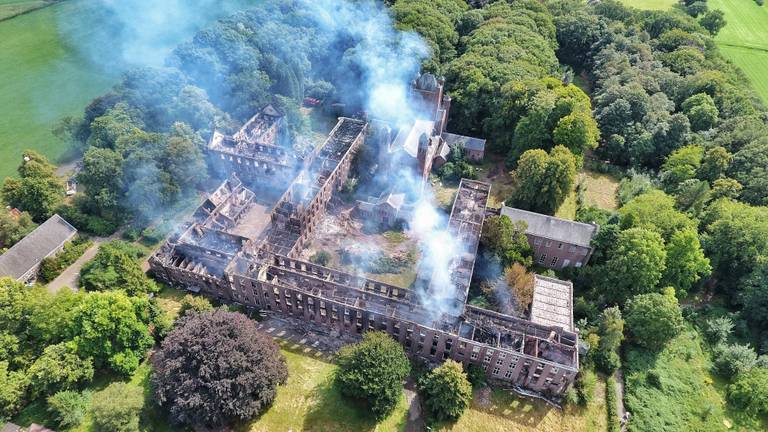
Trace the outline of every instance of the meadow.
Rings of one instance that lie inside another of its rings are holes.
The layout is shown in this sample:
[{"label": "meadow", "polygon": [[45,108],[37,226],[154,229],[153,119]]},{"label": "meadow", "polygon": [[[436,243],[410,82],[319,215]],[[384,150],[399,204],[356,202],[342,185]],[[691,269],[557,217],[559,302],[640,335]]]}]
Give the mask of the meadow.
[{"label": "meadow", "polygon": [[619,0],[625,4],[639,9],[660,10],[665,10],[673,6],[679,2],[676,0]]},{"label": "meadow", "polygon": [[708,0],[709,8],[723,10],[727,24],[720,32],[715,39],[724,56],[742,69],[755,90],[765,103],[768,103],[768,83],[765,78],[768,71],[768,7],[758,5],[752,0]]},{"label": "meadow", "polygon": [[[0,148],[3,152],[0,161],[0,179],[14,174],[22,151],[29,148],[39,151],[55,162],[62,162],[72,157],[69,145],[53,135],[52,130],[63,117],[81,115],[84,108],[92,99],[108,91],[119,79],[122,72],[135,64],[128,64],[123,57],[125,45],[120,44],[121,31],[100,2],[85,0],[67,0],[4,20],[2,16],[38,7],[43,1],[0,0],[0,108]],[[171,30],[154,48],[158,51],[167,52],[184,40],[191,37],[197,29],[193,24]],[[244,8],[259,0],[226,0],[221,3],[221,8],[204,15],[206,22],[211,22],[228,11]]]}]

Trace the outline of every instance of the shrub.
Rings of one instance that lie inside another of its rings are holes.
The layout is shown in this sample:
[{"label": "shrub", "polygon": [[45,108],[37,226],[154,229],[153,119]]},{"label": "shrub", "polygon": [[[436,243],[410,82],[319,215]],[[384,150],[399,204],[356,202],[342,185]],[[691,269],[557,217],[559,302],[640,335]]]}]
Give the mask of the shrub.
[{"label": "shrub", "polygon": [[210,301],[206,297],[187,294],[181,299],[180,304],[179,316],[183,316],[189,313],[202,313],[212,311],[214,308]]},{"label": "shrub", "polygon": [[715,348],[714,357],[714,371],[719,374],[729,378],[745,372],[753,368],[757,361],[757,355],[753,349],[747,345],[742,345],[735,344],[731,345],[720,345]]},{"label": "shrub", "polygon": [[461,364],[452,360],[448,360],[424,377],[420,386],[429,415],[437,421],[457,420],[469,406],[472,398],[472,387]]},{"label": "shrub", "polygon": [[91,413],[96,430],[102,432],[138,432],[140,415],[144,402],[143,392],[141,388],[131,384],[120,382],[115,382],[96,394],[91,405]]},{"label": "shrub", "polygon": [[734,325],[733,321],[730,317],[722,316],[723,317],[712,318],[707,320],[704,325],[704,333],[709,341],[713,344],[717,345],[725,343],[728,339],[733,331]]},{"label": "shrub", "polygon": [[155,356],[152,380],[155,398],[160,406],[165,407],[174,423],[194,426],[201,425],[220,427],[233,421],[250,419],[260,413],[271,404],[276,395],[277,386],[284,383],[288,377],[285,360],[278,347],[270,338],[257,331],[255,323],[242,314],[218,310],[211,312],[185,315],[179,319],[176,327],[165,339]]},{"label": "shrub", "polygon": [[474,364],[469,364],[467,368],[467,376],[470,383],[472,384],[473,388],[479,388],[487,385],[487,380],[485,372],[482,367]]},{"label": "shrub", "polygon": [[59,392],[47,398],[48,411],[56,421],[59,427],[68,429],[77,427],[82,421],[91,402],[91,393],[87,391],[82,393],[68,390]]},{"label": "shrub", "polygon": [[613,376],[609,376],[606,381],[606,400],[608,423],[608,432],[620,432],[620,421],[618,413],[616,383]]},{"label": "shrub", "polygon": [[596,374],[591,370],[587,369],[583,369],[579,371],[574,387],[577,395],[579,404],[585,406],[589,404],[593,400],[597,383],[597,379]]},{"label": "shrub", "polygon": [[44,283],[52,281],[57,277],[68,267],[84,254],[86,250],[92,246],[93,242],[89,240],[83,241],[75,241],[66,243],[63,248],[62,252],[52,257],[44,258],[41,263],[40,272],[40,277]]},{"label": "shrub", "polygon": [[374,416],[378,419],[386,417],[395,407],[402,393],[402,382],[410,371],[410,364],[402,347],[385,333],[373,332],[364,334],[363,340],[359,343],[342,348],[338,354],[338,362],[339,367],[335,379],[343,395],[364,401],[369,407]]},{"label": "shrub", "polygon": [[752,414],[768,414],[768,369],[759,368],[755,368],[739,375],[733,384],[728,387],[728,401],[737,408],[748,412]]},{"label": "shrub", "polygon": [[331,254],[328,252],[323,250],[319,251],[310,257],[310,261],[315,264],[323,266],[327,266],[330,262],[331,258]]},{"label": "shrub", "polygon": [[660,350],[670,340],[682,331],[684,322],[678,302],[674,294],[674,289],[668,288],[664,294],[654,293],[637,295],[628,301],[625,312],[626,324],[633,338],[634,342],[646,348]]}]

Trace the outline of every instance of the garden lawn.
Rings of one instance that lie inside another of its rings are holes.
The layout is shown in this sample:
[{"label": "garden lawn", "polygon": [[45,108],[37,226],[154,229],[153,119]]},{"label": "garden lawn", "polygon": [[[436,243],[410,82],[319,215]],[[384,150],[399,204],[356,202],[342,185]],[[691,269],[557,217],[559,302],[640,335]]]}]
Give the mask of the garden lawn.
[{"label": "garden lawn", "polygon": [[630,6],[640,9],[659,10],[665,10],[670,8],[679,2],[676,0],[620,0],[623,4]]},{"label": "garden lawn", "polygon": [[476,391],[472,405],[455,424],[439,426],[436,430],[462,432],[597,432],[606,430],[607,418],[605,402],[605,380],[599,377],[594,399],[586,408],[576,408],[568,407],[564,411],[551,407],[540,401],[531,401],[514,395],[507,391],[499,390],[494,391],[484,397],[480,396],[481,391]]},{"label": "garden lawn", "polygon": [[41,8],[51,5],[54,2],[47,0],[0,0],[0,21],[4,20]]},{"label": "garden lawn", "polygon": [[768,83],[765,78],[768,70],[768,7],[758,5],[752,0],[708,0],[709,9],[719,9],[724,12],[727,24],[719,33],[715,39],[725,57],[741,68],[758,94],[768,104]]},{"label": "garden lawn", "polygon": [[711,375],[709,358],[702,348],[701,337],[690,327],[683,334],[672,340],[658,355],[632,346],[627,349],[624,363],[625,379],[625,404],[632,417],[629,426],[629,432],[656,431],[713,431],[731,429],[741,431],[766,431],[768,427],[766,423],[733,410],[725,403],[725,384]]}]

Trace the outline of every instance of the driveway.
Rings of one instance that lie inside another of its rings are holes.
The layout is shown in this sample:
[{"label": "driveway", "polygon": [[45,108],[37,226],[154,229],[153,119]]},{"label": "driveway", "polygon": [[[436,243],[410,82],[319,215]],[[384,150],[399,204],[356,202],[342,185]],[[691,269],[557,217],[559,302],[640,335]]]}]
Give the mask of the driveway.
[{"label": "driveway", "polygon": [[98,250],[99,246],[103,243],[120,238],[123,231],[122,229],[108,237],[96,237],[92,238],[93,242],[92,246],[84,252],[82,256],[60,274],[57,278],[50,282],[47,286],[48,292],[55,293],[60,289],[64,287],[68,287],[74,291],[78,291],[80,272],[84,264],[94,258]]}]

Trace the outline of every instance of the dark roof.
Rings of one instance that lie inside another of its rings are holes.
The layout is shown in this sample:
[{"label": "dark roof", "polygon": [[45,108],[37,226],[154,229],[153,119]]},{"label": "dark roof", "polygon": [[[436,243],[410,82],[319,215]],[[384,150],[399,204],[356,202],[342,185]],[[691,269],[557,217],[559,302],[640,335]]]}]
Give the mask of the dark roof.
[{"label": "dark roof", "polygon": [[461,135],[444,132],[442,135],[447,144],[452,147],[458,144],[462,144],[465,150],[469,150],[480,151],[484,151],[486,140],[478,138],[469,137]]},{"label": "dark roof", "polygon": [[585,247],[590,247],[591,240],[598,228],[596,225],[589,224],[572,221],[505,206],[501,210],[501,215],[506,215],[514,222],[522,220],[526,222],[528,226],[526,233],[533,235]]},{"label": "dark roof", "polygon": [[54,215],[12,247],[5,253],[0,256],[0,276],[9,276],[17,280],[39,263],[77,233],[75,228],[58,215]]}]

